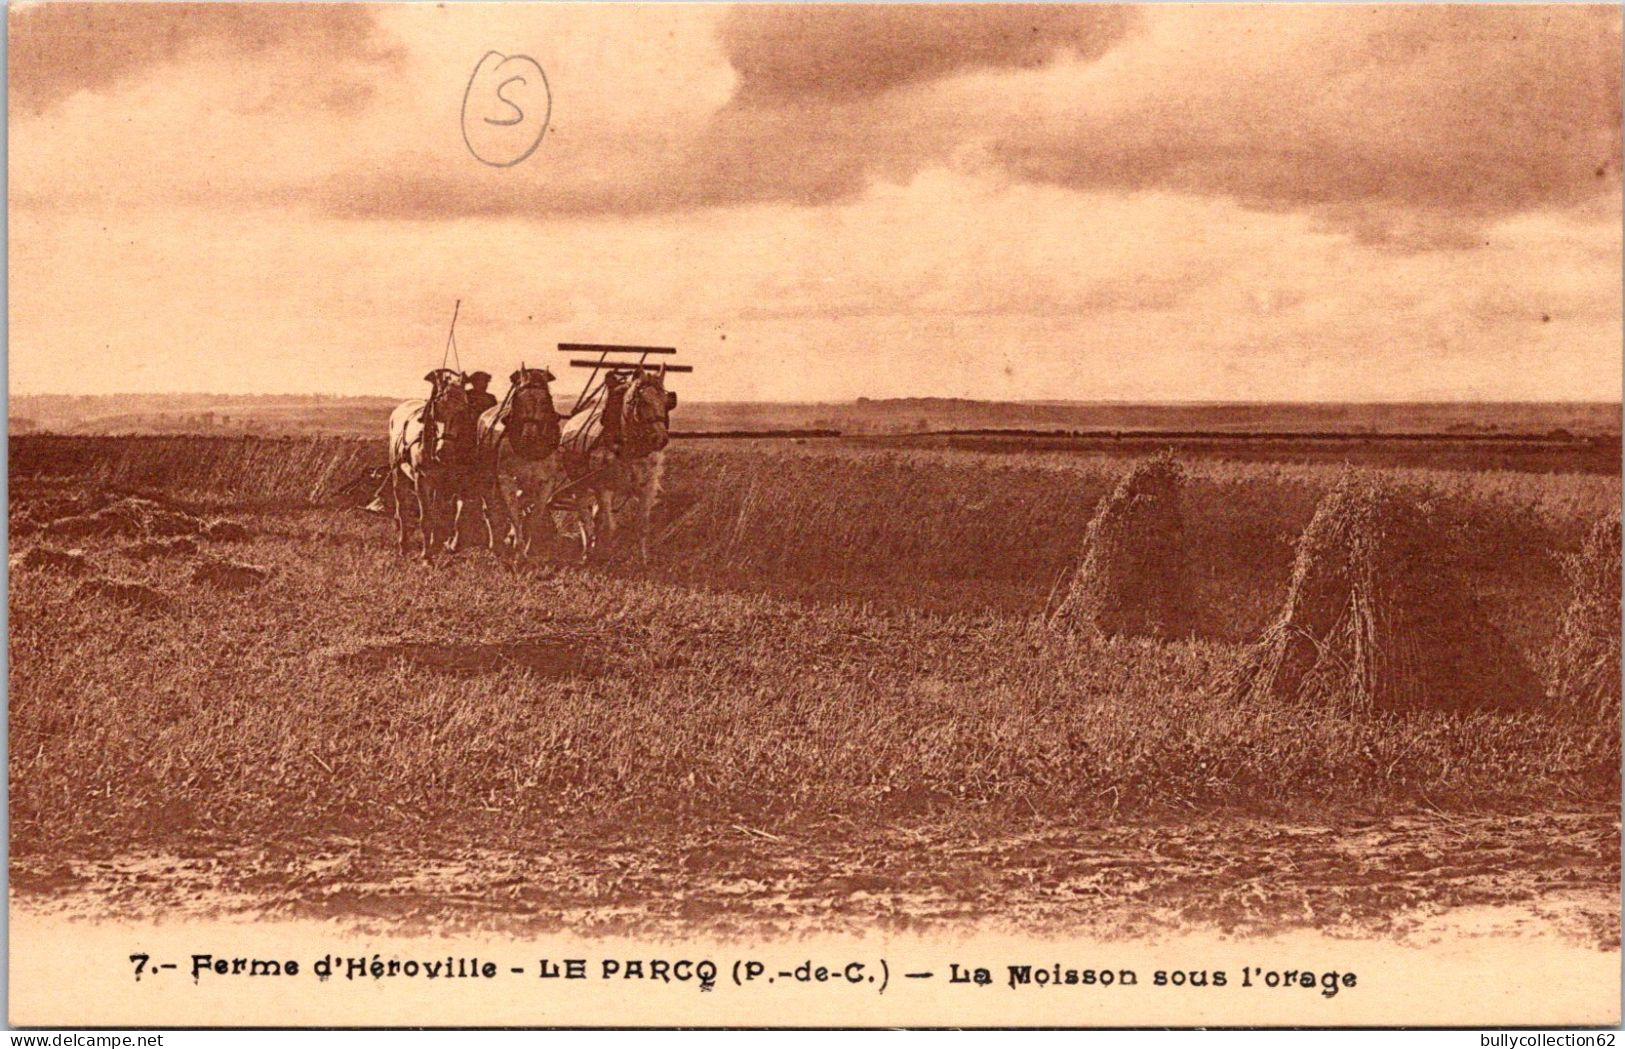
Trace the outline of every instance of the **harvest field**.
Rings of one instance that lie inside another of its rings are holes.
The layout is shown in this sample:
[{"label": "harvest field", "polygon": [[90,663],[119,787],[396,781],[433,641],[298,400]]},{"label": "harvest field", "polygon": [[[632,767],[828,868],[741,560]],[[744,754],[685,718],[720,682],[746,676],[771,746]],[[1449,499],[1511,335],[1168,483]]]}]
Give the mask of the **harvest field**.
[{"label": "harvest field", "polygon": [[[427,567],[394,552],[392,522],[362,513],[378,441],[14,436],[11,443],[10,770],[13,893],[40,907],[147,915],[226,912],[593,932],[931,926],[978,922],[1127,934],[1196,925],[1236,932],[1306,927],[1355,935],[1421,936],[1464,908],[1511,908],[1519,923],[1617,947],[1619,858],[1618,532],[1601,525],[1620,505],[1619,474],[1381,467],[1385,490],[1426,509],[1442,572],[1475,601],[1508,664],[1474,671],[1531,684],[1512,704],[1489,705],[1464,688],[1404,711],[1349,702],[1268,700],[1237,688],[1294,590],[1294,550],[1323,500],[1346,481],[1342,464],[1186,459],[1174,519],[1185,618],[1170,636],[1105,636],[1044,617],[1078,580],[1091,519],[1143,458],[1094,452],[1005,452],[816,441],[679,442],[669,451],[650,564],[514,566],[476,549]],[[1611,654],[1591,644],[1612,599]],[[1612,659],[1613,696],[1589,670]]]}]

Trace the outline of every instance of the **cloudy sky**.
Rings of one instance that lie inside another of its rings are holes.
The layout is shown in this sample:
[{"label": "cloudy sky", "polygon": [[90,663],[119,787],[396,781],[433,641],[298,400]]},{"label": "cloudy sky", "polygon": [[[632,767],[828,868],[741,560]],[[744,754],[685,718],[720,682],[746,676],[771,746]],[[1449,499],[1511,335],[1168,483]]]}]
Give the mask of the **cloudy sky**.
[{"label": "cloudy sky", "polygon": [[[674,343],[699,370],[681,386],[693,399],[845,399],[863,396],[1171,400],[1618,399],[1621,379],[1621,13],[1610,7],[440,5],[51,5],[9,8],[10,377],[13,393],[147,391],[417,393],[423,370],[439,360],[454,299],[464,362],[502,374],[568,340]],[[534,153],[504,168],[475,156],[519,152],[551,97],[550,121]],[[489,52],[531,56],[546,73],[545,95],[520,63],[477,68]]]}]

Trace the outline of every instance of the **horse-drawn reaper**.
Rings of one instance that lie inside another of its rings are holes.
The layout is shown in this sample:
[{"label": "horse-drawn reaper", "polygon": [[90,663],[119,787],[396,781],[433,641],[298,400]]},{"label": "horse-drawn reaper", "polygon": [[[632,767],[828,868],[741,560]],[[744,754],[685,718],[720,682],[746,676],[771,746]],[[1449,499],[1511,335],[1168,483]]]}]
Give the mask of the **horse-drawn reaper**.
[{"label": "horse-drawn reaper", "polygon": [[399,542],[407,552],[406,494],[415,494],[425,559],[440,545],[455,553],[469,509],[481,516],[488,546],[530,556],[557,532],[553,514],[567,515],[578,537],[583,561],[607,547],[617,532],[617,515],[627,503],[635,505],[639,557],[646,563],[650,515],[658,494],[675,395],[664,388],[667,373],[693,371],[689,365],[647,363],[649,357],[675,354],[674,348],[562,344],[558,348],[566,353],[598,353],[597,360],[572,359],[569,364],[594,371],[569,413],[558,413],[551,395],[552,371],[523,365],[510,376],[510,389],[502,401],[475,417],[461,371],[444,367],[429,373],[430,398],[405,402],[391,415],[389,475],[394,489]]},{"label": "horse-drawn reaper", "polygon": [[[659,491],[666,445],[669,441],[669,418],[678,398],[664,386],[667,373],[693,371],[689,365],[647,364],[648,356],[675,354],[672,348],[560,344],[562,352],[599,352],[598,361],[571,360],[571,366],[594,369],[560,438],[560,460],[567,482],[549,498],[550,509],[575,513],[583,560],[608,546],[617,531],[616,516],[625,502],[635,503],[639,558],[646,564],[650,516]],[[611,359],[609,354],[638,354],[637,362]]]}]

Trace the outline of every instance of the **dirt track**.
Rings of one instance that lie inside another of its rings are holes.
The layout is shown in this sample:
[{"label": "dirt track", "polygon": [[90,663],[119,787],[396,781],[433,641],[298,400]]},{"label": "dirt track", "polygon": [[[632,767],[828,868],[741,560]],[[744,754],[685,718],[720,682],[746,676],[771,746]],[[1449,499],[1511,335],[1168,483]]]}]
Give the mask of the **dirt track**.
[{"label": "dirt track", "polygon": [[641,835],[592,841],[536,841],[524,849],[469,851],[429,858],[417,842],[382,851],[342,838],[307,847],[122,856],[95,860],[20,860],[13,863],[13,901],[39,911],[89,917],[112,908],[131,918],[246,916],[337,919],[366,928],[568,932],[591,935],[792,935],[880,928],[901,932],[986,927],[1141,938],[1205,928],[1242,936],[1305,928],[1336,936],[1394,938],[1422,943],[1446,930],[1502,934],[1554,933],[1590,947],[1619,946],[1619,821],[1611,812],[1532,816],[1410,816],[1315,826],[1232,818],[1159,825],[1051,826],[1021,834],[965,842],[927,824],[868,833],[836,823],[797,834],[770,834],[745,826],[652,840]]}]

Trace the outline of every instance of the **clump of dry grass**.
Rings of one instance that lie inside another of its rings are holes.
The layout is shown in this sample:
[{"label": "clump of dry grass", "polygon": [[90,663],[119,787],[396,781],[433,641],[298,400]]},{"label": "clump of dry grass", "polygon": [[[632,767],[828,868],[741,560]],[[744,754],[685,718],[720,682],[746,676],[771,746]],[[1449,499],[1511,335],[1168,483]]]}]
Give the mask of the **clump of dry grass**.
[{"label": "clump of dry grass", "polygon": [[193,537],[181,535],[142,540],[124,547],[120,552],[129,557],[143,561],[173,557],[182,557],[198,552],[198,543]]},{"label": "clump of dry grass", "polygon": [[164,611],[171,606],[170,598],[164,592],[146,584],[132,581],[106,578],[94,578],[83,581],[75,590],[75,601],[90,602],[110,605],[122,608],[146,611]]},{"label": "clump of dry grass", "polygon": [[1185,531],[1182,499],[1186,479],[1182,465],[1166,453],[1136,465],[1100,504],[1085,534],[1082,556],[1049,619],[1057,625],[1115,635],[1173,638],[1188,636],[1191,631],[1191,594],[1185,555]]},{"label": "clump of dry grass", "polygon": [[11,569],[52,571],[70,575],[81,575],[90,571],[92,566],[84,551],[79,549],[64,550],[48,546],[35,546],[24,552],[13,556],[10,561]]},{"label": "clump of dry grass", "polygon": [[222,542],[243,541],[251,537],[252,533],[248,527],[237,521],[222,518],[209,521],[202,529],[202,536],[208,540]]},{"label": "clump of dry grass", "polygon": [[244,590],[260,585],[270,578],[270,570],[259,566],[237,561],[210,558],[197,565],[190,577],[192,583],[227,590]]},{"label": "clump of dry grass", "polygon": [[1299,542],[1290,590],[1283,611],[1251,653],[1233,687],[1236,698],[1327,706],[1359,713],[1430,710],[1513,709],[1531,704],[1540,694],[1539,682],[1523,657],[1490,620],[1456,570],[1439,516],[1413,493],[1379,477],[1350,473],[1325,497]]},{"label": "clump of dry grass", "polygon": [[1547,663],[1554,697],[1578,711],[1618,719],[1621,701],[1621,518],[1617,511],[1595,523],[1579,553],[1563,558],[1563,566],[1571,588],[1572,598],[1561,619],[1558,633]]},{"label": "clump of dry grass", "polygon": [[200,534],[205,526],[197,517],[150,499],[135,497],[125,497],[92,512],[59,518],[44,526],[46,534],[67,538],[80,538],[96,536],[133,536],[156,537]]},{"label": "clump of dry grass", "polygon": [[75,492],[43,498],[31,498],[24,501],[12,501],[9,510],[9,532],[14,537],[24,537],[43,530],[57,520],[65,517],[85,515],[101,509],[115,498],[114,494],[102,492]]}]

